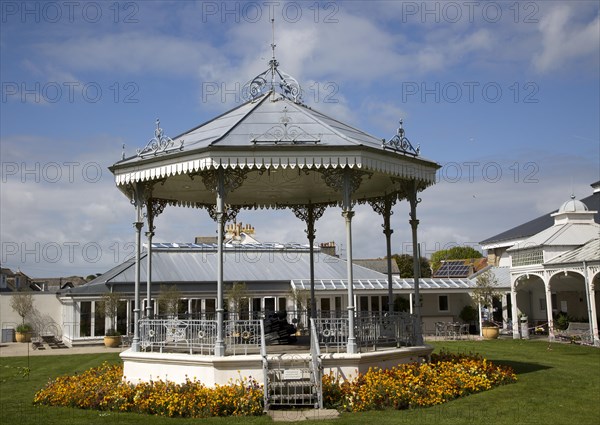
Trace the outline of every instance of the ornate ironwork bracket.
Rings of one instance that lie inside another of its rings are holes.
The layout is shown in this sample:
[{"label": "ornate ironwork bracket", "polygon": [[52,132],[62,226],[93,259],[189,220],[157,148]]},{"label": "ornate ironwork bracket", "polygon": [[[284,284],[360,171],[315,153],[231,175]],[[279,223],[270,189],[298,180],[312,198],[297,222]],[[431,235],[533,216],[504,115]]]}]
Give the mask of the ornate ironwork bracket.
[{"label": "ornate ironwork bracket", "polygon": [[387,236],[391,236],[393,230],[390,226],[390,218],[393,213],[392,208],[395,204],[397,198],[395,194],[385,196],[373,199],[367,201],[371,206],[376,213],[383,216],[384,222],[382,225],[383,229],[383,233]]},{"label": "ornate ironwork bracket", "polygon": [[420,148],[419,144],[415,149],[413,146],[405,135],[405,131],[403,128],[403,122],[401,119],[399,122],[400,126],[397,130],[397,134],[387,141],[383,138],[382,148],[391,150],[415,156],[419,156],[420,152]]},{"label": "ornate ironwork bracket", "polygon": [[363,176],[371,177],[374,173],[360,170],[353,170],[345,168],[337,168],[333,169],[319,170],[326,185],[337,192],[344,189],[345,179],[349,178],[350,190],[353,194],[361,185]]},{"label": "ornate ironwork bracket", "polygon": [[[223,186],[226,193],[230,193],[239,188],[247,177],[248,171],[240,169],[231,169],[226,172],[223,169]],[[212,170],[205,171],[201,174],[203,182],[208,191],[215,192],[217,189],[220,169]]]},{"label": "ornate ironwork bracket", "polygon": [[420,221],[416,218],[416,208],[418,204],[423,200],[417,196],[418,192],[423,190],[420,185],[418,181],[414,180],[406,180],[401,182],[400,186],[402,191],[406,194],[406,199],[410,202],[411,210],[409,214],[410,218],[409,222],[414,229],[416,229]]},{"label": "ornate ironwork bracket", "polygon": [[[240,206],[225,205],[225,208],[223,212],[222,222],[223,226],[227,223],[235,220],[241,208]],[[218,221],[218,214],[216,205],[211,205],[207,207],[207,211],[209,215],[215,222]]]},{"label": "ornate ironwork bracket", "polygon": [[317,220],[321,218],[325,211],[328,205],[322,204],[314,204],[310,203],[305,205],[295,205],[290,207],[292,210],[295,216],[303,221],[308,225],[305,231],[310,242],[312,243],[314,240],[316,232],[314,224]]},{"label": "ornate ironwork bracket", "polygon": [[148,226],[148,233],[152,233],[153,236],[155,228],[154,219],[163,212],[168,203],[168,200],[153,198],[149,198],[146,203],[146,215]]},{"label": "ornate ironwork bracket", "polygon": [[153,155],[155,156],[162,153],[167,153],[179,150],[183,150],[184,140],[180,140],[179,146],[176,146],[175,142],[169,137],[164,135],[164,131],[160,126],[160,122],[158,118],[156,121],[156,128],[154,131],[154,136],[143,149],[137,149],[137,156],[142,158]]},{"label": "ornate ironwork bracket", "polygon": [[131,182],[125,184],[125,188],[128,194],[129,199],[131,205],[142,208],[145,206],[147,198],[148,188],[147,184],[140,182]]}]

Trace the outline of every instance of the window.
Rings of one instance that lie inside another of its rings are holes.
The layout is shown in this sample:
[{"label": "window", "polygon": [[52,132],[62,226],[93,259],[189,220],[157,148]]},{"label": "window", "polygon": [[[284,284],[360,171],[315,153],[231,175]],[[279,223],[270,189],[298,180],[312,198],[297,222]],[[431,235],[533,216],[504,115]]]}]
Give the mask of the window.
[{"label": "window", "polygon": [[342,307],[342,297],[336,296],[334,300],[335,306],[336,317],[341,317]]},{"label": "window", "polygon": [[360,311],[365,311],[365,312],[369,310],[369,297],[367,296],[361,296],[360,298],[359,296],[360,307]]},{"label": "window", "polygon": [[532,265],[539,264],[543,263],[543,251],[538,249],[529,249],[515,252],[512,257],[512,263],[513,267]]},{"label": "window", "polygon": [[276,311],[275,304],[275,298],[271,298],[269,297],[264,299],[265,311],[268,312],[274,312]]},{"label": "window", "polygon": [[118,302],[117,315],[117,330],[123,335],[127,335],[127,306],[128,302],[125,300],[121,300]]},{"label": "window", "polygon": [[444,312],[449,310],[448,296],[446,295],[439,295],[438,298],[438,307],[440,312],[444,311]]},{"label": "window", "polygon": [[372,296],[371,299],[371,312],[378,312],[380,311],[379,302],[379,297],[377,296]]},{"label": "window", "polygon": [[104,302],[95,302],[94,325],[94,336],[101,336],[105,334],[105,313]]},{"label": "window", "polygon": [[543,311],[547,310],[546,309],[546,300],[544,298],[540,298],[539,301],[540,310]]},{"label": "window", "polygon": [[253,298],[252,301],[252,310],[254,313],[258,313],[262,311],[261,306],[261,298]]},{"label": "window", "polygon": [[80,302],[80,337],[86,337],[91,335],[91,301]]},{"label": "window", "polygon": [[205,307],[204,311],[205,315],[205,319],[211,320],[216,318],[215,314],[216,310],[216,299],[212,298],[210,298],[205,300]]},{"label": "window", "polygon": [[177,308],[177,313],[179,317],[185,317],[188,313],[189,315],[189,304],[188,299],[181,299],[178,301]]}]

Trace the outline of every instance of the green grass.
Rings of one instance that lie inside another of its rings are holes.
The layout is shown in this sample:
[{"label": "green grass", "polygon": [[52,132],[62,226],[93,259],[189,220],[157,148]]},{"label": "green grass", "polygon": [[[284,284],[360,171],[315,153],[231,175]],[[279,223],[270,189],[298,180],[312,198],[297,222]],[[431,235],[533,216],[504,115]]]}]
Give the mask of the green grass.
[{"label": "green grass", "polygon": [[[380,425],[417,424],[553,424],[597,424],[600,417],[600,350],[589,347],[564,344],[551,344],[539,341],[497,340],[472,342],[433,342],[437,352],[441,349],[462,353],[478,353],[495,362],[512,366],[518,374],[518,382],[431,408],[405,411],[377,411],[362,413],[344,413],[339,420],[315,422],[323,425],[376,423]],[[45,407],[33,407],[32,402],[34,393],[51,378],[59,375],[76,373],[100,364],[104,361],[120,362],[117,354],[97,354],[93,355],[74,355],[30,357],[29,362],[31,372],[28,377],[18,376],[16,367],[28,367],[27,357],[0,358],[0,424],[184,424],[201,422],[196,419],[173,419],[133,414],[122,414],[65,408]],[[258,425],[272,423],[269,417],[250,418],[216,418],[201,421],[209,425],[223,424]]]}]

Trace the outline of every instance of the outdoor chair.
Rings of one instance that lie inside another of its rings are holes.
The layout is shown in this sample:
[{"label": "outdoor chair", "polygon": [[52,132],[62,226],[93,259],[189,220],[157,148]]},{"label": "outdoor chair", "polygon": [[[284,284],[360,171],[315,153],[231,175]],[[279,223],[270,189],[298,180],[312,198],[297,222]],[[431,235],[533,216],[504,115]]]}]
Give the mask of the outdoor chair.
[{"label": "outdoor chair", "polygon": [[446,327],[445,323],[441,322],[435,322],[435,336],[441,338],[445,338],[447,335]]}]

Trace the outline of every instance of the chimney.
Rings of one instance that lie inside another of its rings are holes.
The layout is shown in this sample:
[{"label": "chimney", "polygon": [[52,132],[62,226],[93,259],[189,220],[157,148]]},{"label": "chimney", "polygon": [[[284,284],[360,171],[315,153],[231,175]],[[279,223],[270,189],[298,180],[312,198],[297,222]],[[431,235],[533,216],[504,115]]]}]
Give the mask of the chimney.
[{"label": "chimney", "polygon": [[322,253],[330,256],[337,257],[336,250],[336,245],[334,241],[329,241],[331,242],[326,242],[320,243],[320,249]]}]

